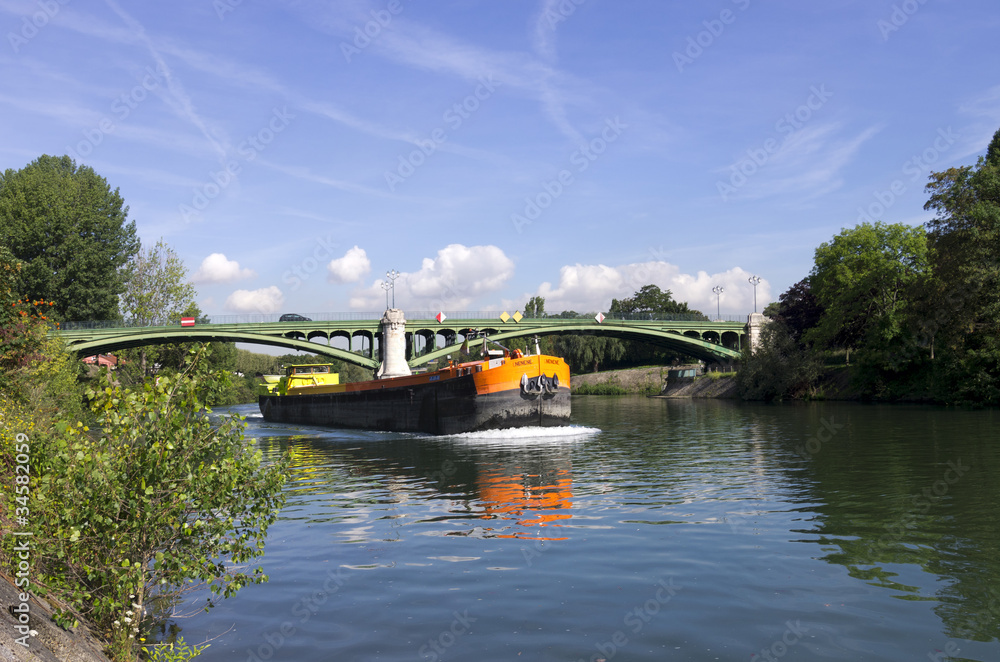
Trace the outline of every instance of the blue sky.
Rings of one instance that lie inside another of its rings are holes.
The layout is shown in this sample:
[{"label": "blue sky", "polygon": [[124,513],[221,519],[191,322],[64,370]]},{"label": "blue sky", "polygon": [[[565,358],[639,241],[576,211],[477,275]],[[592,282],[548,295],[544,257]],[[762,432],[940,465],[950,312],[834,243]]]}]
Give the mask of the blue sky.
[{"label": "blue sky", "polygon": [[[407,310],[518,310],[531,295],[544,295],[548,310],[606,311],[610,301],[653,282],[701,310],[744,315],[753,308],[752,274],[760,274],[759,308],[809,272],[815,246],[864,219],[917,224],[926,221],[924,185],[929,171],[975,162],[1000,124],[1000,12],[994,0],[832,0],[820,3],[750,0],[699,2],[572,0],[337,1],[179,0],[168,3],[83,0],[0,0],[0,168],[19,169],[42,154],[69,155],[103,175],[124,197],[145,245],[162,237],[187,263],[203,309],[210,314],[381,311],[386,297],[380,283],[387,269],[397,269],[396,305]],[[718,303],[712,286],[726,288]]]}]

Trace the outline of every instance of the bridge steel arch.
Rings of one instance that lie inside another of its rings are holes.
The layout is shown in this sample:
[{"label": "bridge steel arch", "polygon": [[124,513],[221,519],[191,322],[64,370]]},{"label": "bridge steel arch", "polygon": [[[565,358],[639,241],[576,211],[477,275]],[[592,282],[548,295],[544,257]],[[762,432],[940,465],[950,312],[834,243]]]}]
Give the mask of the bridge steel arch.
[{"label": "bridge steel arch", "polygon": [[375,370],[379,364],[378,360],[346,350],[284,335],[266,335],[259,333],[228,330],[196,330],[165,327],[150,327],[139,330],[127,329],[132,332],[126,335],[108,336],[92,340],[77,340],[74,336],[81,332],[65,331],[60,334],[67,342],[70,349],[83,356],[89,356],[101,353],[110,353],[117,350],[148,345],[189,342],[240,342],[276,346],[315,353]]},{"label": "bridge steel arch", "polygon": [[[619,321],[606,320],[603,324],[592,320],[545,318],[517,324],[503,325],[474,323],[466,326],[459,323],[431,326],[440,332],[449,328],[459,335],[474,329],[485,331],[491,339],[501,343],[507,339],[538,335],[561,335],[578,333],[582,334],[615,337],[652,343],[708,362],[730,361],[741,358],[741,345],[745,342],[745,325],[741,323],[686,323]],[[408,361],[411,367],[418,367],[456,352],[458,345],[450,345],[432,351]],[[702,333],[714,333],[721,338],[735,339],[735,348],[702,339]],[[420,333],[425,330],[408,321],[407,332]],[[482,341],[478,340],[469,344],[478,347]],[[724,325],[723,329],[715,328]]]},{"label": "bridge steel arch", "polygon": [[[409,366],[416,368],[458,351],[458,336],[467,336],[472,330],[483,331],[496,341],[535,335],[557,335],[578,333],[644,341],[709,362],[737,360],[746,344],[747,326],[740,322],[638,320],[605,320],[602,324],[593,319],[559,318],[526,318],[517,323],[483,319],[448,320],[445,324],[432,320],[407,320],[408,351],[412,352],[415,338],[435,339],[439,336],[454,339],[455,343],[408,359]],[[146,345],[185,342],[240,342],[277,346],[319,354],[374,370],[379,365],[374,344],[381,339],[378,319],[325,322],[210,324],[193,327],[167,326],[60,330],[58,334],[68,343],[70,349],[84,356]],[[343,349],[310,341],[317,338],[325,338],[329,341],[336,337],[345,338],[349,349]],[[353,343],[360,341],[362,348],[367,340],[368,348],[364,354],[353,351]]]}]

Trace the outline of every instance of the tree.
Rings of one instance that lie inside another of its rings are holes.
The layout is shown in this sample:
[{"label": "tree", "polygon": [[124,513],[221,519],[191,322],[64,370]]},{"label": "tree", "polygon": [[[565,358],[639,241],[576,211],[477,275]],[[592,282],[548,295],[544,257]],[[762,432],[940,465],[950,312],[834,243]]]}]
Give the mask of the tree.
[{"label": "tree", "polygon": [[525,306],[524,309],[524,316],[527,318],[541,318],[546,316],[544,308],[545,302],[545,297],[533,296]]},{"label": "tree", "polygon": [[783,324],[796,342],[801,342],[803,335],[818,324],[822,318],[823,310],[812,291],[809,277],[805,278],[792,286],[778,297],[780,301],[770,304],[764,314]]},{"label": "tree", "polygon": [[141,248],[125,267],[125,287],[120,298],[120,308],[126,323],[137,326],[151,326],[177,323],[187,309],[194,305],[196,290],[187,280],[187,269],[180,257],[162,238],[151,248]]},{"label": "tree", "polygon": [[745,351],[736,379],[737,391],[743,399],[768,401],[799,397],[807,393],[819,374],[819,364],[812,353],[803,350],[787,325],[783,321],[777,320],[763,326],[759,345],[753,352]]},{"label": "tree", "polygon": [[[687,303],[674,300],[670,290],[663,291],[653,283],[642,287],[631,297],[620,300],[613,299],[608,313],[609,317],[652,318],[661,318],[673,315],[681,315],[697,320],[708,320],[700,311],[690,309]],[[682,355],[647,342],[627,340],[614,340],[622,349],[610,345],[607,349],[611,354],[607,357],[606,364],[618,359],[625,365],[669,364]],[[617,355],[617,359],[611,359],[611,355]]]},{"label": "tree", "polygon": [[1000,297],[996,296],[1000,288],[1000,129],[994,135],[984,156],[979,158],[976,165],[950,169],[932,174],[926,189],[930,195],[924,209],[936,211],[936,217],[928,223],[932,259],[935,271],[931,294],[923,311],[925,334],[943,348],[943,365],[937,367],[940,398],[946,401],[964,401],[996,403],[1000,400]]},{"label": "tree", "polygon": [[[183,316],[199,317],[200,311],[194,301],[196,294],[194,287],[186,281],[187,269],[177,254],[161,239],[151,248],[141,248],[125,267],[125,287],[120,299],[120,309],[126,323],[137,326],[151,326],[178,323]],[[149,375],[153,365],[162,366],[168,364],[174,368],[179,368],[191,346],[185,343],[151,349],[144,346],[133,352],[122,353],[126,356],[133,355],[138,361],[138,376],[141,380]]]},{"label": "tree", "polygon": [[925,229],[901,224],[886,224],[877,222],[861,224],[851,229],[845,229],[830,242],[823,243],[815,250],[815,264],[809,277],[810,291],[824,311],[817,326],[804,335],[806,340],[824,346],[854,347],[877,346],[890,342],[903,334],[909,312],[908,297],[929,275],[927,240]]},{"label": "tree", "polygon": [[663,291],[654,284],[649,284],[640,288],[632,297],[620,300],[613,298],[609,311],[609,316],[637,315],[648,314],[659,315],[678,314],[697,315],[699,319],[708,319],[699,311],[690,309],[687,303],[674,301],[670,290]]},{"label": "tree", "polygon": [[557,336],[554,343],[554,350],[559,356],[563,357],[574,373],[597,372],[600,368],[623,358],[626,351],[625,344],[616,338],[592,335],[572,334]]},{"label": "tree", "polygon": [[60,320],[91,320],[114,319],[118,318],[118,296],[125,290],[121,269],[139,248],[134,222],[127,222],[128,209],[116,189],[112,191],[106,181],[87,166],[78,166],[68,156],[58,157],[43,155],[19,171],[7,169],[0,177],[0,224],[5,230],[1,241],[23,265],[18,277],[17,291],[30,300],[55,301],[54,316]]}]

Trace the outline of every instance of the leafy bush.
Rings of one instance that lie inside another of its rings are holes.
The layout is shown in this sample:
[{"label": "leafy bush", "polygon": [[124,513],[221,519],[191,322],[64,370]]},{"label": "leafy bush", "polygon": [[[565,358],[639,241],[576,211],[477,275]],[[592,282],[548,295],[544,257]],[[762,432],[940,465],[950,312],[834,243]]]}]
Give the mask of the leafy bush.
[{"label": "leafy bush", "polygon": [[267,581],[261,567],[246,567],[262,554],[266,532],[283,503],[284,462],[264,468],[261,453],[245,443],[243,419],[229,416],[213,427],[203,403],[213,376],[198,370],[205,351],[193,352],[189,366],[178,376],[160,378],[135,390],[115,385],[105,372],[98,387],[87,391],[100,431],[66,418],[56,421],[53,433],[33,440],[34,481],[32,514],[35,525],[37,577],[46,586],[57,591],[76,611],[90,619],[109,642],[109,652],[115,660],[134,660],[139,649],[140,625],[151,601],[174,601],[182,591],[207,586],[211,591],[206,610],[216,595],[227,597],[245,585]]},{"label": "leafy bush", "polygon": [[736,378],[737,390],[744,400],[779,400],[785,398],[801,397],[807,393],[819,375],[818,361],[811,353],[800,346],[782,322],[772,322],[763,327],[759,345],[753,353],[746,352]]}]

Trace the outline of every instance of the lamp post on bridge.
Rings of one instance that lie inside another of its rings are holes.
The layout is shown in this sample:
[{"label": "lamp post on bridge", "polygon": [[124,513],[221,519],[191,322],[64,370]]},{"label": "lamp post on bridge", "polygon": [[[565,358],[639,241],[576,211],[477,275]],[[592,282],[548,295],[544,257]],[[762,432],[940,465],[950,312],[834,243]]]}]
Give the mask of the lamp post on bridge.
[{"label": "lamp post on bridge", "polygon": [[714,286],[712,291],[717,294],[717,321],[721,320],[721,295],[724,291],[724,287],[718,285]]},{"label": "lamp post on bridge", "polygon": [[386,296],[386,309],[389,309],[389,290],[393,287],[391,283],[387,281],[383,281],[380,286],[385,290]]},{"label": "lamp post on bridge", "polygon": [[754,313],[758,312],[757,311],[757,301],[756,294],[758,285],[762,279],[757,275],[753,275],[748,279],[750,284],[754,287]]},{"label": "lamp post on bridge", "polygon": [[392,308],[395,308],[394,295],[394,282],[401,274],[397,270],[393,269],[386,272],[387,283],[382,283],[387,292],[387,308],[388,306],[388,293],[390,289],[392,292]]}]

